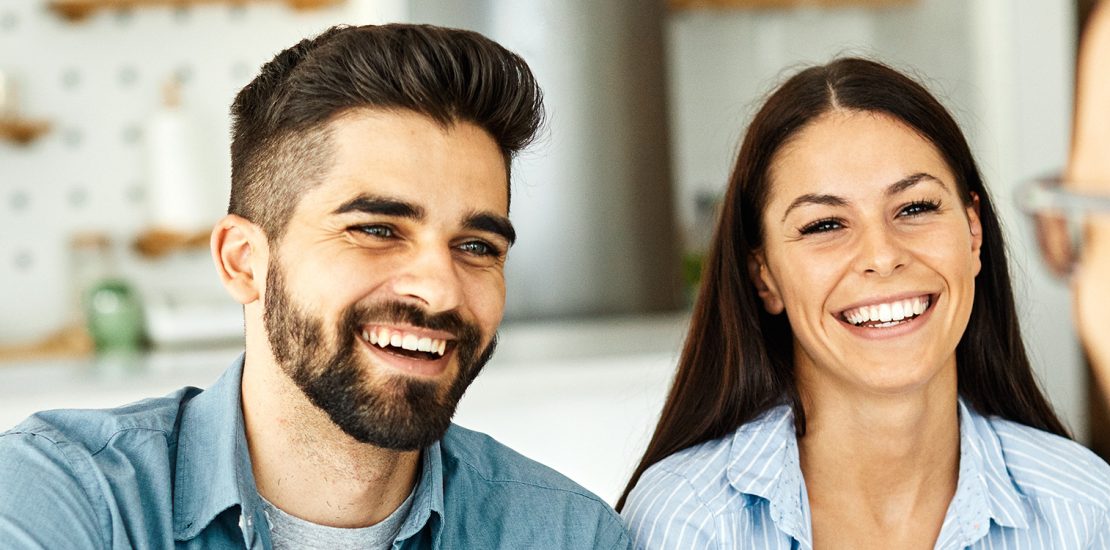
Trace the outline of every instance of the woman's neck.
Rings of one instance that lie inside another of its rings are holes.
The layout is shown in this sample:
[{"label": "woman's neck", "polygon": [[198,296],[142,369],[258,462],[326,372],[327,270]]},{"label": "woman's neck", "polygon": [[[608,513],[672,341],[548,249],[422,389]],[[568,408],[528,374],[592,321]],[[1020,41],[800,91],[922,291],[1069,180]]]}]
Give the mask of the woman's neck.
[{"label": "woman's neck", "polygon": [[832,526],[849,539],[836,538],[839,542],[860,548],[866,542],[850,535],[843,526],[850,525],[862,530],[875,529],[897,538],[897,530],[913,527],[914,531],[904,533],[906,541],[931,548],[956,489],[959,466],[960,439],[954,360],[951,368],[942,369],[934,379],[914,390],[896,394],[869,393],[826,383],[807,385],[805,375],[798,373],[806,415],[806,435],[799,439],[800,461],[813,514],[814,540],[818,548],[830,546],[821,543],[822,532],[827,543],[831,537],[828,528]]}]

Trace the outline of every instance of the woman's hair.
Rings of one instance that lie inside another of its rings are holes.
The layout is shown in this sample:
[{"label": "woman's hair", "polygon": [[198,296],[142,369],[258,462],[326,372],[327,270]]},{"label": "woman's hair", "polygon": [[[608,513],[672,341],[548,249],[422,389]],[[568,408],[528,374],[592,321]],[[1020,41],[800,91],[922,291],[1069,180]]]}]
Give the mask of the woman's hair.
[{"label": "woman's hair", "polygon": [[793,334],[786,315],[771,315],[763,308],[748,268],[749,256],[763,245],[762,220],[769,192],[771,165],[777,151],[817,117],[837,109],[885,114],[910,126],[937,148],[956,177],[959,196],[969,207],[977,194],[982,228],[981,269],[976,281],[974,303],[967,327],[956,349],[958,392],[978,413],[998,416],[1066,437],[1067,431],[1038,387],[1026,355],[1014,303],[1002,233],[993,205],[966,141],[952,116],[921,84],[878,62],[843,57],[823,66],[806,68],[785,82],[767,100],[749,126],[730,178],[716,231],[703,268],[704,277],[673,384],[652,439],[616,508],[622,508],[629,492],[649,466],[680,450],[730,433],[772,407],[787,402],[793,409],[797,435],[805,435],[806,419],[794,373]]}]

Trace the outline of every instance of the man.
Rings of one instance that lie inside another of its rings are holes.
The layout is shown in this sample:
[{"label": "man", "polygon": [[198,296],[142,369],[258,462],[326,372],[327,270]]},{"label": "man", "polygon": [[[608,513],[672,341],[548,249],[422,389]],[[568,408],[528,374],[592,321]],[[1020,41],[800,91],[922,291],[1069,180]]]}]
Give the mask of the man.
[{"label": "man", "polygon": [[37,414],[0,438],[0,542],[8,547],[83,548],[273,548],[625,548],[630,545],[617,516],[595,495],[487,437],[450,424],[458,400],[492,354],[504,303],[503,266],[515,234],[508,218],[511,157],[532,139],[542,120],[541,93],[523,60],[476,33],[423,26],[390,25],[379,27],[337,27],[278,54],[233,102],[232,187],[229,214],[212,229],[211,248],[219,275],[231,295],[245,306],[246,352],[208,391],[186,388],[174,394],[109,411],[62,411]]}]

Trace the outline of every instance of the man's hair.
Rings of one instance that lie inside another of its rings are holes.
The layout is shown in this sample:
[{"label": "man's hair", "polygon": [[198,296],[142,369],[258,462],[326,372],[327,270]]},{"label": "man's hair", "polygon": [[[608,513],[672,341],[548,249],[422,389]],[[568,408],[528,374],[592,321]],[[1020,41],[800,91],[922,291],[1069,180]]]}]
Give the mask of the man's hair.
[{"label": "man's hair", "polygon": [[334,155],[328,123],[349,110],[363,108],[413,112],[426,116],[445,127],[461,122],[473,123],[488,132],[504,156],[507,176],[514,155],[533,141],[544,119],[542,93],[530,69],[520,57],[476,32],[423,25],[392,24],[379,26],[337,26],[285,50],[263,66],[258,76],[239,92],[231,108],[233,123],[231,191],[228,212],[245,218],[260,226],[272,243],[281,239],[300,196],[321,182],[331,166]]}]

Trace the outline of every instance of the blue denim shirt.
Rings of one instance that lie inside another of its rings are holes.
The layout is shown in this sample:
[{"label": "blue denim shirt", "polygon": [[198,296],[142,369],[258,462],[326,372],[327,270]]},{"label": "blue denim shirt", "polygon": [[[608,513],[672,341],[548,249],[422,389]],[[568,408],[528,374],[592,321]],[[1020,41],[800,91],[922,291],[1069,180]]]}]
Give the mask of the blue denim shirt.
[{"label": "blue denim shirt", "polygon": [[[187,387],[172,394],[109,410],[62,410],[37,413],[0,437],[0,545],[4,548],[206,548],[270,548],[269,525],[255,485],[240,406],[240,386],[243,364],[242,356],[208,391]],[[495,548],[630,548],[630,541],[618,516],[601,499],[554,471],[520,455],[487,436],[453,425],[442,439],[423,450],[421,472],[412,508],[392,548],[490,549]]]}]

